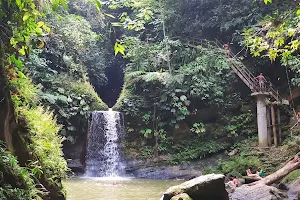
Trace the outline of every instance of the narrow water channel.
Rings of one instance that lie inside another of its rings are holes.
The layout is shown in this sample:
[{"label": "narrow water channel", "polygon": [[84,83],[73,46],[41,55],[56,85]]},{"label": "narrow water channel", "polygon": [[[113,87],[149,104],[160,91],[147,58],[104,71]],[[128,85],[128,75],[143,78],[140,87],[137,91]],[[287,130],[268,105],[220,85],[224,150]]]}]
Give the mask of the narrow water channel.
[{"label": "narrow water channel", "polygon": [[118,180],[98,178],[74,178],[72,179],[68,179],[65,183],[68,195],[67,200],[159,200],[163,194],[169,187],[183,183],[182,181],[170,180],[158,180],[136,179],[124,179]]}]

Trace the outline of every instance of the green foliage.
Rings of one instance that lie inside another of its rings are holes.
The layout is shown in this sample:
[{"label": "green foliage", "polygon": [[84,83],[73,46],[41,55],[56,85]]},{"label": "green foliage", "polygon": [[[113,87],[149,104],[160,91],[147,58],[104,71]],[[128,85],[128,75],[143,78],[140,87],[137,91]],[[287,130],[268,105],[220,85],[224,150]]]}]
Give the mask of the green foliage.
[{"label": "green foliage", "polygon": [[285,177],[281,180],[281,183],[290,183],[296,180],[300,179],[300,170],[299,169],[292,172]]},{"label": "green foliage", "polygon": [[146,28],[145,26],[149,23],[154,21],[157,16],[157,15],[161,14],[160,4],[162,3],[152,0],[110,0],[107,2],[110,9],[130,8],[133,12],[130,16],[127,12],[123,12],[119,17],[120,22],[118,23],[114,23],[113,25],[117,26],[120,24],[125,28],[129,30],[140,31],[144,30]]},{"label": "green foliage", "polygon": [[[95,52],[99,41],[96,33],[92,31],[88,22],[81,17],[74,15],[66,15],[63,21],[58,15],[49,16],[49,23],[53,24],[55,33],[49,39],[50,41],[47,49],[43,51],[37,50],[32,51],[25,63],[26,65],[26,70],[32,78],[35,84],[39,84],[43,86],[39,94],[42,103],[54,109],[56,115],[60,124],[64,125],[60,132],[70,142],[75,143],[77,139],[83,137],[87,129],[87,124],[90,112],[94,110],[107,110],[108,108],[98,96],[90,82],[86,74],[95,72],[91,77],[94,83],[100,86],[105,84],[105,78],[103,63],[101,59],[104,55],[97,57],[100,52]],[[75,32],[70,30],[79,29],[83,31]],[[68,27],[64,25],[67,20]]]},{"label": "green foliage", "polygon": [[[8,176],[2,172],[10,172],[7,170],[12,170],[9,178],[5,177],[8,181],[6,185],[3,181],[1,176],[1,189],[0,191],[1,199],[42,199],[37,195],[42,196],[48,195],[44,193],[39,193],[33,189],[35,187],[34,182],[43,182],[48,189],[51,183],[59,192],[62,188],[61,183],[61,178],[65,178],[66,163],[62,156],[60,147],[61,143],[61,139],[57,137],[57,131],[55,122],[51,121],[52,115],[48,112],[37,111],[39,108],[34,109],[39,100],[37,96],[38,88],[34,86],[29,78],[25,76],[23,66],[23,58],[27,57],[32,47],[36,45],[36,41],[40,41],[45,44],[40,40],[42,36],[49,34],[50,28],[42,21],[44,16],[43,9],[50,5],[54,10],[61,5],[66,6],[66,0],[61,0],[49,1],[19,0],[6,1],[0,0],[0,33],[1,37],[0,42],[0,70],[2,75],[5,67],[17,118],[21,122],[25,114],[26,121],[30,134],[24,136],[27,140],[28,144],[23,144],[25,149],[24,155],[29,155],[33,157],[24,159],[23,164],[28,164],[28,168],[20,169],[15,158],[7,156],[3,156],[0,160],[1,164],[6,164],[6,162],[11,160],[11,166],[1,167],[2,176]],[[29,170],[31,174],[33,179],[29,178]],[[41,125],[41,120],[46,124]]]},{"label": "green foliage", "polygon": [[139,158],[144,159],[146,159],[153,156],[154,154],[153,148],[150,146],[145,146],[147,147],[143,147],[141,150],[140,155],[139,153]]},{"label": "green foliage", "polygon": [[35,188],[34,180],[32,178],[30,172],[27,168],[23,168],[19,166],[17,158],[13,156],[10,152],[7,151],[2,142],[1,141],[0,148],[0,158],[1,156],[0,163],[1,178],[0,187],[0,199],[7,200],[38,199],[42,199],[38,196],[42,193]]},{"label": "green foliage", "polygon": [[125,55],[125,51],[124,53],[125,49],[125,47],[121,44],[117,42],[116,42],[114,46],[115,55],[117,55],[119,53],[123,55]]},{"label": "green foliage", "polygon": [[[232,102],[240,101],[238,94],[231,95],[226,95],[229,82],[232,82],[230,70],[230,65],[226,58],[222,49],[215,48],[211,44],[207,43],[206,47],[201,46],[191,47],[184,45],[180,41],[164,40],[160,42],[156,42],[142,41],[135,37],[126,37],[123,41],[126,48],[126,56],[130,61],[126,68],[124,88],[117,103],[113,109],[121,111],[126,115],[127,138],[136,140],[142,135],[154,144],[155,151],[164,154],[174,154],[170,162],[175,163],[185,162],[191,160],[203,158],[209,154],[215,153],[228,147],[228,143],[220,143],[213,141],[219,138],[226,136],[230,137],[237,134],[243,136],[249,135],[253,131],[249,127],[253,117],[250,113],[246,113],[236,116],[229,114],[231,110],[237,108],[238,104]],[[213,125],[219,129],[214,130],[205,124],[197,121],[193,118],[200,114],[200,110],[208,107],[214,107],[219,109],[219,113],[226,113],[218,125]],[[187,123],[191,132],[197,137],[197,141],[200,146],[193,145],[192,134],[185,136],[186,141],[178,141],[176,145],[172,145],[168,144],[172,137],[173,132],[179,130],[182,123]],[[168,49],[166,49],[166,41],[171,51],[170,57],[172,69],[170,74],[168,63]],[[183,143],[190,148],[179,146]]]},{"label": "green foliage", "polygon": [[[297,10],[293,8],[282,13],[280,13],[277,11],[272,15],[268,16],[263,20],[258,25],[244,31],[244,37],[246,46],[250,47],[250,52],[255,56],[268,56],[271,61],[275,61],[279,57],[284,65],[289,65],[289,60],[298,55],[298,51],[300,46],[300,42],[298,40],[300,33],[299,29],[300,17],[298,14],[299,4]],[[266,5],[269,1],[265,1]]]},{"label": "green foliage", "polygon": [[204,127],[205,127],[203,123],[194,123],[191,129],[190,128],[191,132],[198,134],[199,135],[200,135],[204,133],[206,132],[204,131],[206,131]]},{"label": "green foliage", "polygon": [[[91,81],[95,86],[100,87],[106,84],[107,78],[105,74],[105,70],[108,64],[112,59],[108,57],[113,56],[113,55],[107,51],[109,39],[104,36],[100,35],[93,31],[89,22],[81,16],[66,13],[62,15],[53,14],[48,16],[47,20],[53,27],[53,33],[47,39],[49,40],[47,48],[40,57],[43,57],[47,59],[48,66],[52,69],[60,73],[63,72],[68,72],[68,74],[74,78],[82,79],[86,79],[86,75],[88,75]],[[42,75],[43,71],[41,71]]]},{"label": "green foliage", "polygon": [[213,155],[211,154],[217,153],[228,148],[229,144],[227,143],[220,142],[216,141],[202,141],[202,139],[196,138],[191,138],[190,140],[186,140],[173,142],[173,144],[170,149],[168,147],[168,152],[172,155],[169,161],[169,162],[173,164],[177,164],[205,158],[208,155]]},{"label": "green foliage", "polygon": [[[59,76],[52,81],[52,87],[45,91],[40,94],[44,104],[49,106],[56,111],[59,122],[65,126],[61,129],[61,134],[67,138],[70,142],[75,143],[77,139],[82,137],[86,133],[87,127],[87,123],[89,116],[90,112],[96,110],[106,110],[109,108],[102,101],[96,93],[90,83],[86,82],[73,80],[71,77],[65,76]],[[63,78],[66,82],[60,82]]]},{"label": "green foliage", "polygon": [[[195,50],[195,60],[188,62],[188,58],[184,59],[188,63],[178,68],[171,75],[169,72],[155,71],[164,68],[157,62],[152,62],[153,57],[151,56],[147,60],[146,53],[141,60],[140,50],[129,48],[127,56],[131,58],[134,57],[128,65],[127,70],[128,71],[125,75],[125,86],[118,102],[115,108],[123,112],[130,118],[128,126],[137,131],[143,133],[146,137],[150,138],[151,134],[168,132],[174,128],[178,128],[180,122],[185,120],[189,116],[197,115],[197,109],[206,106],[221,106],[225,108],[223,99],[225,91],[225,87],[230,76],[227,72],[229,65],[226,60],[222,55],[216,56],[217,49],[209,49],[200,47]],[[198,126],[193,129],[195,132],[204,133],[203,127]],[[150,48],[148,51],[156,55],[157,51],[152,49],[150,44]],[[189,48],[180,47],[181,49],[185,50]],[[149,62],[154,66],[148,66]],[[135,127],[131,127],[131,124],[135,124]],[[163,139],[164,134],[160,134]],[[133,66],[141,66],[138,68]],[[194,104],[194,107],[189,106]]]},{"label": "green foliage", "polygon": [[264,0],[264,2],[265,4],[272,3],[272,0]]},{"label": "green foliage", "polygon": [[[9,55],[17,55],[19,54],[24,55],[29,53],[30,47],[30,40],[41,36],[42,34],[50,32],[50,28],[42,21],[38,21],[45,15],[38,8],[40,5],[33,0],[23,0],[25,1],[17,0],[11,1],[0,1],[1,8],[0,13],[0,21],[3,22],[1,28],[1,38],[6,39],[0,41],[2,45],[7,45],[6,47],[10,46],[14,49],[12,52],[10,48],[6,48],[11,54]],[[49,1],[53,7],[59,7],[60,4],[66,6],[66,1],[64,0]],[[8,39],[9,44],[4,42]]]},{"label": "green foliage", "polygon": [[214,169],[206,169],[205,173],[207,174],[210,173],[221,173],[226,175],[230,175],[238,177],[241,177],[246,175],[246,170],[248,167],[252,167],[254,171],[255,170],[262,166],[260,165],[262,164],[258,158],[256,157],[250,157],[238,156],[240,157],[235,157],[231,158],[230,157],[228,161],[220,161],[219,164],[218,168]]},{"label": "green foliage", "polygon": [[42,175],[50,185],[54,185],[57,187],[61,187],[61,179],[66,178],[66,174],[67,168],[66,162],[62,156],[63,155],[61,147],[62,147],[62,138],[58,134],[60,127],[57,125],[52,112],[41,107],[31,108],[33,109],[28,109],[25,107],[19,111],[22,118],[24,117],[29,133],[30,134],[24,137],[27,142],[27,146],[28,150],[32,153],[32,163],[28,165],[33,167],[33,172],[38,178]]},{"label": "green foliage", "polygon": [[233,116],[229,118],[231,119],[227,119],[225,120],[229,123],[224,128],[227,133],[228,131],[228,135],[233,136],[239,136],[245,135],[243,136],[248,136],[253,132],[253,128],[251,125],[253,121],[254,118],[253,113],[252,114],[249,110],[247,113],[243,113],[238,116]]}]

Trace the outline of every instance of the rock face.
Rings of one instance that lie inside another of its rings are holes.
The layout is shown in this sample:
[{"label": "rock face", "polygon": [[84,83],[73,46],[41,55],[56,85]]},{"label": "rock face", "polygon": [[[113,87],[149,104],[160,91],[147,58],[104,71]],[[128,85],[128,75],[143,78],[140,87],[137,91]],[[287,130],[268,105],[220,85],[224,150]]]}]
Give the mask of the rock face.
[{"label": "rock face", "polygon": [[74,173],[78,175],[82,175],[84,173],[84,169],[82,164],[79,159],[71,160],[73,159],[68,159],[67,162],[68,166],[72,171]]},{"label": "rock face", "polygon": [[276,188],[272,186],[270,186],[259,184],[261,185],[256,185],[252,186],[244,185],[241,186],[236,188],[234,192],[230,194],[230,200],[261,200],[259,199],[266,200],[280,200],[285,199],[288,197],[282,193]]},{"label": "rock face", "polygon": [[218,159],[224,159],[224,154],[219,154],[212,157],[189,163],[190,164],[169,165],[165,164],[168,158],[162,158],[155,160],[127,160],[125,170],[127,174],[133,176],[137,178],[164,179],[181,179],[188,180],[196,177],[201,176],[205,168],[214,167],[218,165]]},{"label": "rock face", "polygon": [[195,200],[228,200],[228,194],[226,190],[225,189],[224,179],[225,179],[224,175],[216,174],[208,174],[210,175],[201,176],[191,180],[183,183],[180,185],[171,187],[164,193],[163,200],[174,200],[173,198],[174,196],[175,200],[180,199],[180,197],[178,198],[175,196],[177,195],[185,193],[192,199]]}]

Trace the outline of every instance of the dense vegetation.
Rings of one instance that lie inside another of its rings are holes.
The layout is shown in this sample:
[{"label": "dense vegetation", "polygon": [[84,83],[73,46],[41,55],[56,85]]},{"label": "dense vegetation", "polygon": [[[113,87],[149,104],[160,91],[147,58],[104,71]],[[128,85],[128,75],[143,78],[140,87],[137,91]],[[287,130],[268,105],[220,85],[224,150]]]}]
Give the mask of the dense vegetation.
[{"label": "dense vegetation", "polygon": [[[225,149],[238,140],[255,134],[254,119],[254,109],[250,106],[251,102],[245,94],[245,88],[237,85],[244,84],[237,80],[230,67],[231,63],[241,61],[228,59],[222,46],[206,40],[219,39],[221,43],[232,42],[232,51],[240,51],[240,59],[246,63],[254,63],[251,57],[247,58],[247,53],[237,44],[245,44],[241,34],[244,28],[252,25],[263,19],[263,15],[272,14],[274,8],[280,8],[277,12],[284,13],[298,4],[294,2],[275,2],[269,5],[262,1],[217,2],[205,1],[198,2],[172,1],[172,7],[169,1],[111,1],[107,4],[109,8],[118,12],[119,22],[112,23],[112,26],[122,26],[123,33],[115,47],[116,53],[125,54],[128,63],[125,69],[125,83],[120,97],[114,109],[122,111],[126,115],[127,153],[137,156],[135,152],[142,152],[140,157],[148,157],[152,155],[170,154],[171,162],[179,162],[202,158],[208,155]],[[263,60],[259,60],[256,64],[258,68],[252,71],[261,70],[262,65],[267,63]],[[293,25],[297,26],[297,15],[289,15],[295,18]],[[251,36],[250,30],[244,32]],[[252,44],[244,41],[248,46]]]},{"label": "dense vegetation", "polygon": [[[94,110],[107,110],[118,97],[118,90],[122,89],[114,109],[124,113],[126,129],[124,147],[127,156],[133,158],[151,158],[167,154],[170,163],[176,164],[196,160],[230,148],[233,144],[241,153],[220,164],[214,171],[241,176],[248,165],[263,166],[270,171],[275,170],[274,166],[264,166],[265,162],[255,154],[246,154],[253,140],[240,141],[256,135],[255,116],[255,103],[249,95],[250,91],[235,75],[230,65],[243,63],[255,74],[262,71],[287,95],[290,81],[299,86],[300,11],[298,1],[247,0],[235,1],[211,0],[196,1],[180,0],[109,0],[102,4],[97,0],[52,1],[16,0],[0,0],[0,93],[7,102],[12,102],[13,108],[12,115],[17,125],[13,130],[12,141],[5,140],[7,147],[1,143],[0,150],[0,168],[3,173],[0,182],[0,199],[35,199],[48,197],[57,200],[66,197],[61,181],[66,177],[67,167],[66,162],[63,158],[62,144],[77,144],[84,141],[88,127],[90,112]],[[229,59],[222,45],[229,42],[231,50],[237,54],[238,59]],[[297,152],[297,141],[285,141],[284,146],[292,148],[289,153]],[[114,84],[124,82],[123,86]],[[216,38],[221,44],[215,43]]]},{"label": "dense vegetation", "polygon": [[7,151],[5,146],[1,142],[0,153],[1,158],[0,162],[1,176],[0,198],[4,200],[17,199],[37,199],[41,191],[40,191],[35,188],[34,182],[31,177],[30,172],[27,168],[21,168],[18,163],[17,159],[13,156]]}]

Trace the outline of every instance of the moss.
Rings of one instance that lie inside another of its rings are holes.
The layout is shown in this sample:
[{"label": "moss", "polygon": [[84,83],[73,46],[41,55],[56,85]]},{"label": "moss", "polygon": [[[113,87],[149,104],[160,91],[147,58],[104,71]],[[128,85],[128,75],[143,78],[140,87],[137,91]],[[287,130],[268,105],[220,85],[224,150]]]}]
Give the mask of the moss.
[{"label": "moss", "polygon": [[298,179],[300,179],[300,169],[299,169],[297,170],[296,170],[292,172],[284,178],[281,182],[282,183],[289,183],[294,181]]},{"label": "moss", "polygon": [[91,110],[108,110],[108,107],[102,100],[95,91],[92,85],[88,82],[74,82],[72,85],[73,88],[72,89],[80,94],[87,95],[90,99],[91,103],[90,106]]}]

